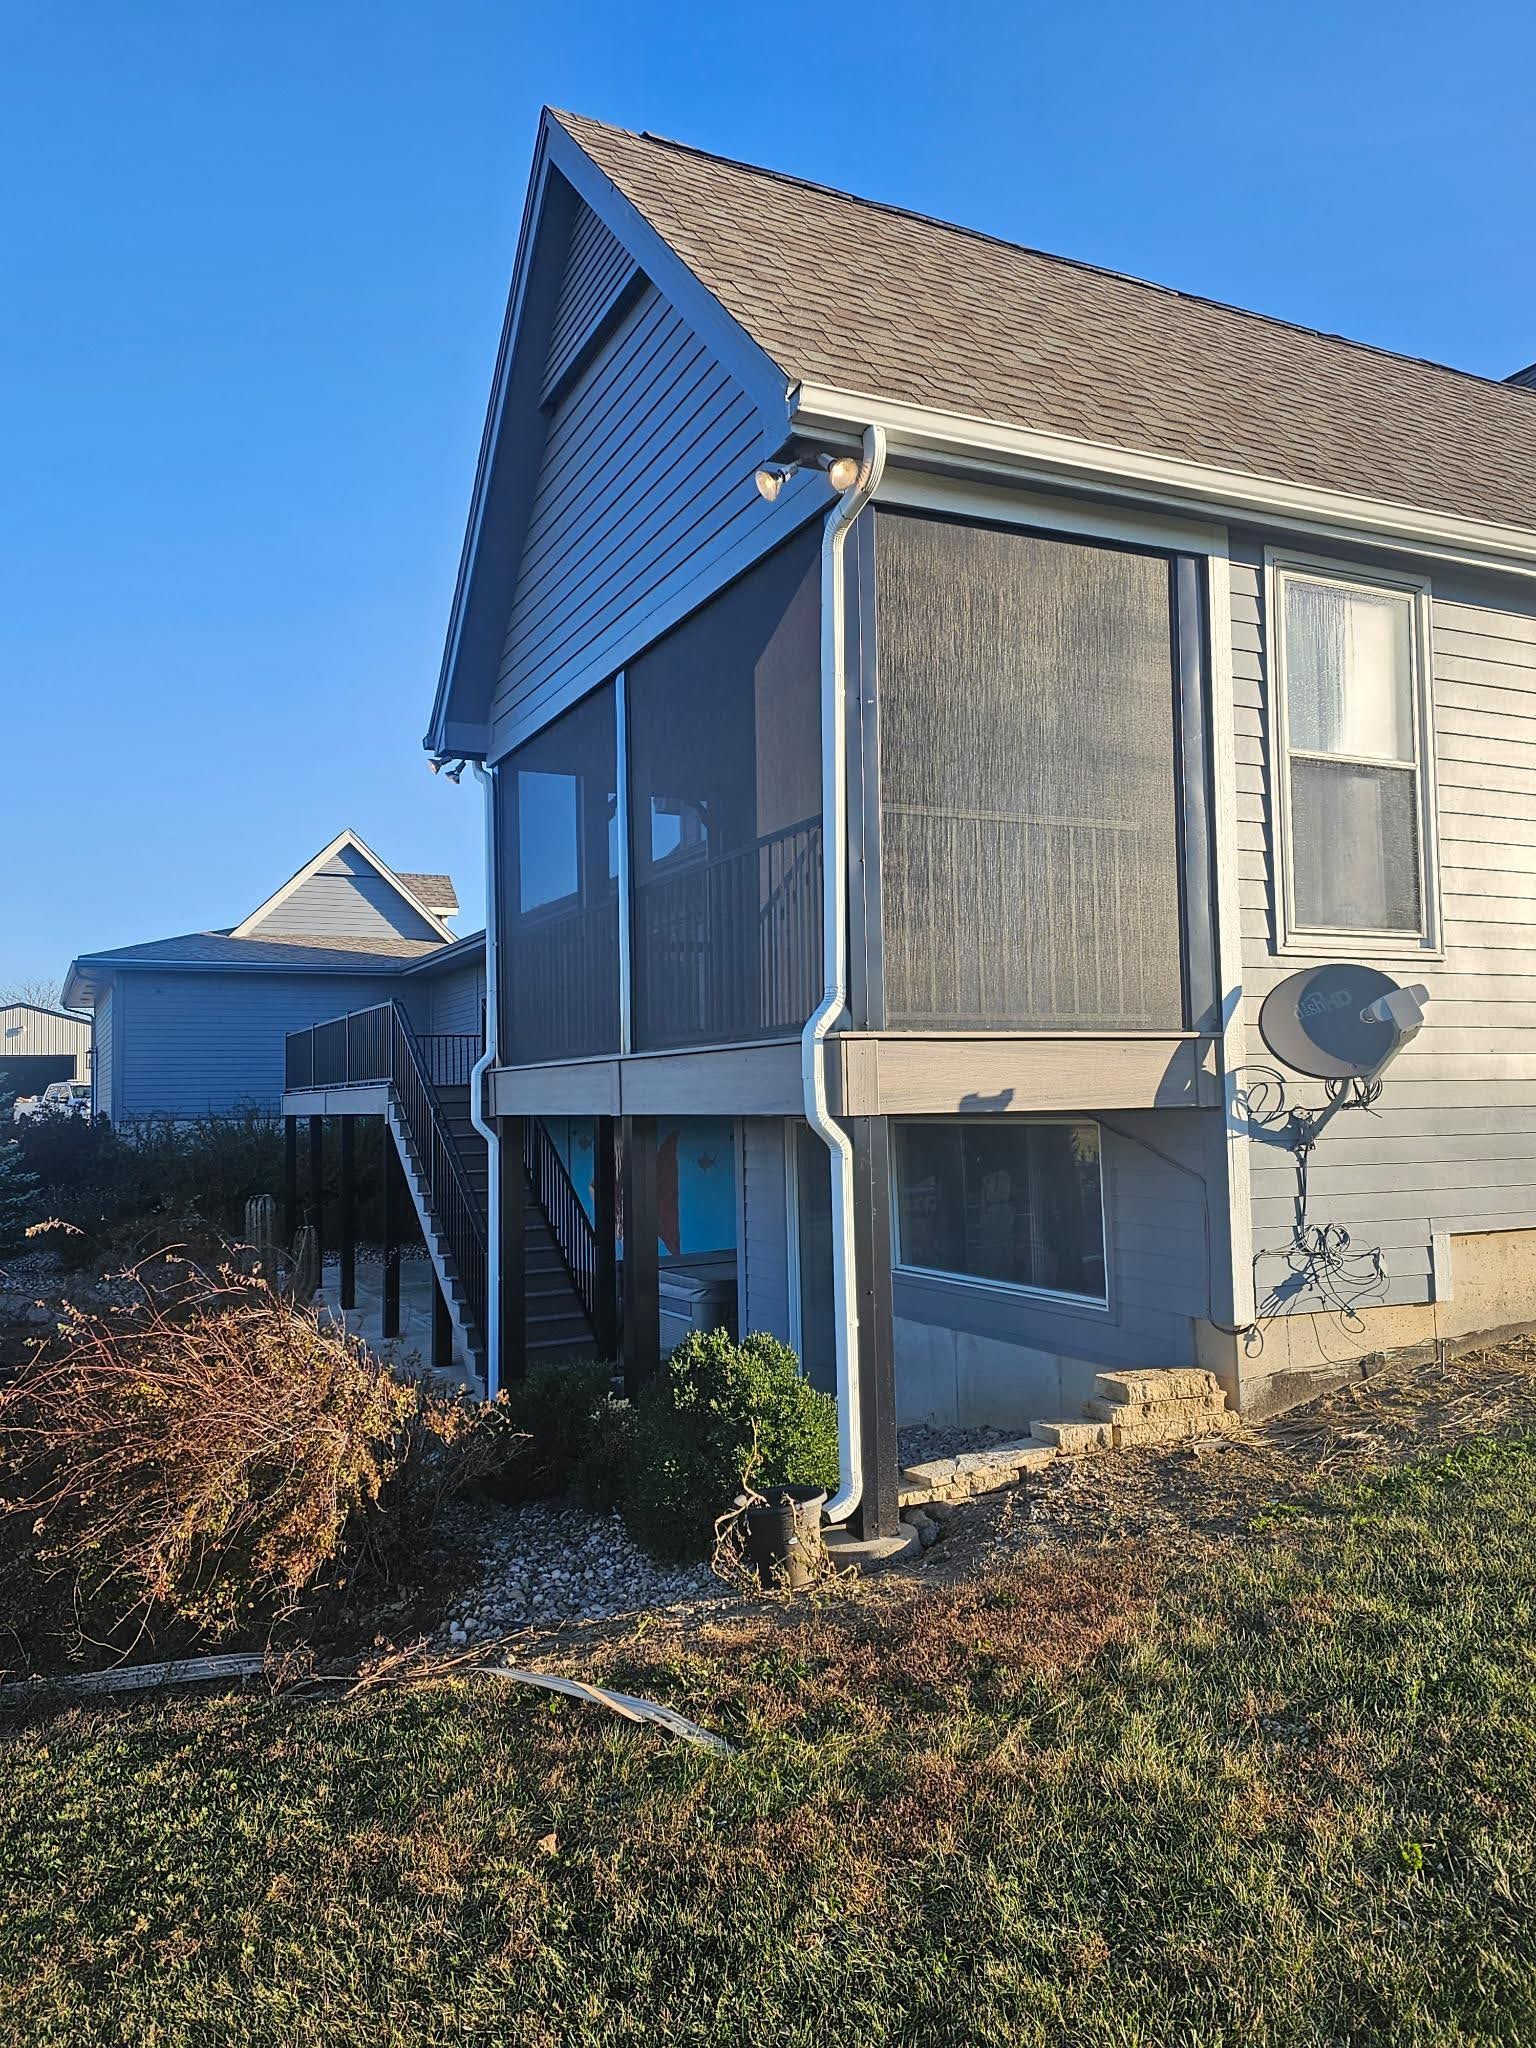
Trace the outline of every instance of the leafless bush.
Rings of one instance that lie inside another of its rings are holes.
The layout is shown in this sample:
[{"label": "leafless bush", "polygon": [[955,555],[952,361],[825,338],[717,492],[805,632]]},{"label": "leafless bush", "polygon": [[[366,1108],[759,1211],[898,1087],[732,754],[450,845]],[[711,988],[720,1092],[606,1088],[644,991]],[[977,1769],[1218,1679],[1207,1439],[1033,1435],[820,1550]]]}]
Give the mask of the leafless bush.
[{"label": "leafless bush", "polygon": [[3,1565],[65,1580],[81,1613],[103,1632],[164,1618],[212,1638],[291,1610],[305,1590],[407,1544],[489,1459],[507,1455],[506,1436],[469,1405],[400,1380],[345,1331],[231,1273],[196,1295],[194,1275],[165,1291],[145,1273],[133,1307],[71,1320],[62,1350],[40,1359],[0,1396],[0,1512],[8,1528]]}]

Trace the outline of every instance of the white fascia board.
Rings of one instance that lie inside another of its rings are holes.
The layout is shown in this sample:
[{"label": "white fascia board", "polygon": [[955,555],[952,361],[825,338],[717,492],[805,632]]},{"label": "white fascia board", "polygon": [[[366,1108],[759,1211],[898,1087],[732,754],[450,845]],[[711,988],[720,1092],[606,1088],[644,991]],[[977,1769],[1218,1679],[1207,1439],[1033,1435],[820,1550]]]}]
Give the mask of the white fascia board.
[{"label": "white fascia board", "polygon": [[424,747],[438,758],[455,757],[444,729],[485,506],[492,463],[498,443],[510,370],[515,354],[536,231],[541,216],[548,175],[549,118],[545,115],[536,146],[492,380],[438,684]]},{"label": "white fascia board", "polygon": [[1236,517],[1363,546],[1389,546],[1474,568],[1536,577],[1536,530],[1472,519],[1071,437],[805,383],[793,395],[793,429],[806,437],[856,438],[867,424],[882,425],[894,459],[942,460],[996,476],[1002,471],[1026,481],[1076,484],[1138,501],[1180,506],[1221,522]]},{"label": "white fascia board", "polygon": [[257,926],[334,856],[345,848],[351,848],[361,854],[408,905],[418,911],[445,941],[454,942],[457,936],[350,828],[345,828],[263,903],[230,931],[229,936],[236,939],[249,937]]}]

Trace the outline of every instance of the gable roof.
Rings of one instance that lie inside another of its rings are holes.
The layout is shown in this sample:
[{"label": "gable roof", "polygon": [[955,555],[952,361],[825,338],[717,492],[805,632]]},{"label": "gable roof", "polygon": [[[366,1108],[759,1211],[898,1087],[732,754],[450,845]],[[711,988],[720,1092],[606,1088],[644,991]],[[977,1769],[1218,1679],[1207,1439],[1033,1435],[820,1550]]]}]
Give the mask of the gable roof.
[{"label": "gable roof", "polygon": [[21,1000],[0,1004],[0,1016],[10,1015],[17,1011],[25,1011],[89,1027],[91,1020],[89,1015],[63,1008]]},{"label": "gable roof", "polygon": [[943,412],[1464,518],[1536,529],[1536,391],[1401,355],[1059,257],[664,140],[563,113],[552,117],[792,383],[818,384]]},{"label": "gable roof", "polygon": [[283,935],[277,938],[239,938],[224,930],[188,934],[79,956],[70,965],[65,989],[93,1007],[102,979],[122,967],[194,972],[219,971],[354,974],[394,973],[448,950],[437,940],[359,939],[337,936]]},{"label": "gable roof", "polygon": [[445,874],[424,874],[396,870],[395,879],[406,887],[416,902],[442,917],[456,914],[460,907],[453,880]]},{"label": "gable roof", "polygon": [[[421,900],[409,886],[406,878],[389,869],[351,828],[346,828],[233,929],[228,936],[242,940],[254,934],[288,898],[339,854],[349,850],[362,857],[411,909],[418,913],[444,942],[451,942],[455,936],[437,910]],[[446,877],[431,877],[432,881],[446,881]]]}]

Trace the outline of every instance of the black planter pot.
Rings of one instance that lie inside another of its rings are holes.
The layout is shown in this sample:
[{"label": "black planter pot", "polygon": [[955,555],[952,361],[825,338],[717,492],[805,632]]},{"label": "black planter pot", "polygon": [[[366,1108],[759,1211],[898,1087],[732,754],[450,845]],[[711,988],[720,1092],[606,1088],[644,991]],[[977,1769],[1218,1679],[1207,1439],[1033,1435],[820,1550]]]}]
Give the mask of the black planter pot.
[{"label": "black planter pot", "polygon": [[798,1591],[814,1582],[821,1557],[820,1519],[827,1496],[824,1490],[807,1486],[777,1486],[766,1488],[763,1501],[745,1508],[747,1556],[765,1588]]}]

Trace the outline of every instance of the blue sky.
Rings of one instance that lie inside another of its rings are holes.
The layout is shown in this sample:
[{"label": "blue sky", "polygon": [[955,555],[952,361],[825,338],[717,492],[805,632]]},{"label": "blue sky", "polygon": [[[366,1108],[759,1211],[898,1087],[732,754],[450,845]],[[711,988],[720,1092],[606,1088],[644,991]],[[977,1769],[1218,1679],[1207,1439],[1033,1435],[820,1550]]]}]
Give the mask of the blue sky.
[{"label": "blue sky", "polygon": [[75,952],[235,921],[346,823],[397,866],[454,872],[471,922],[481,915],[479,793],[430,778],[419,745],[433,690],[538,110],[545,100],[848,187],[1034,244],[1498,377],[1536,357],[1536,162],[1529,83],[1536,70],[1536,11],[1518,5],[1044,6],[959,1],[761,8],[426,0],[0,0],[0,816],[0,982],[59,974]]}]

